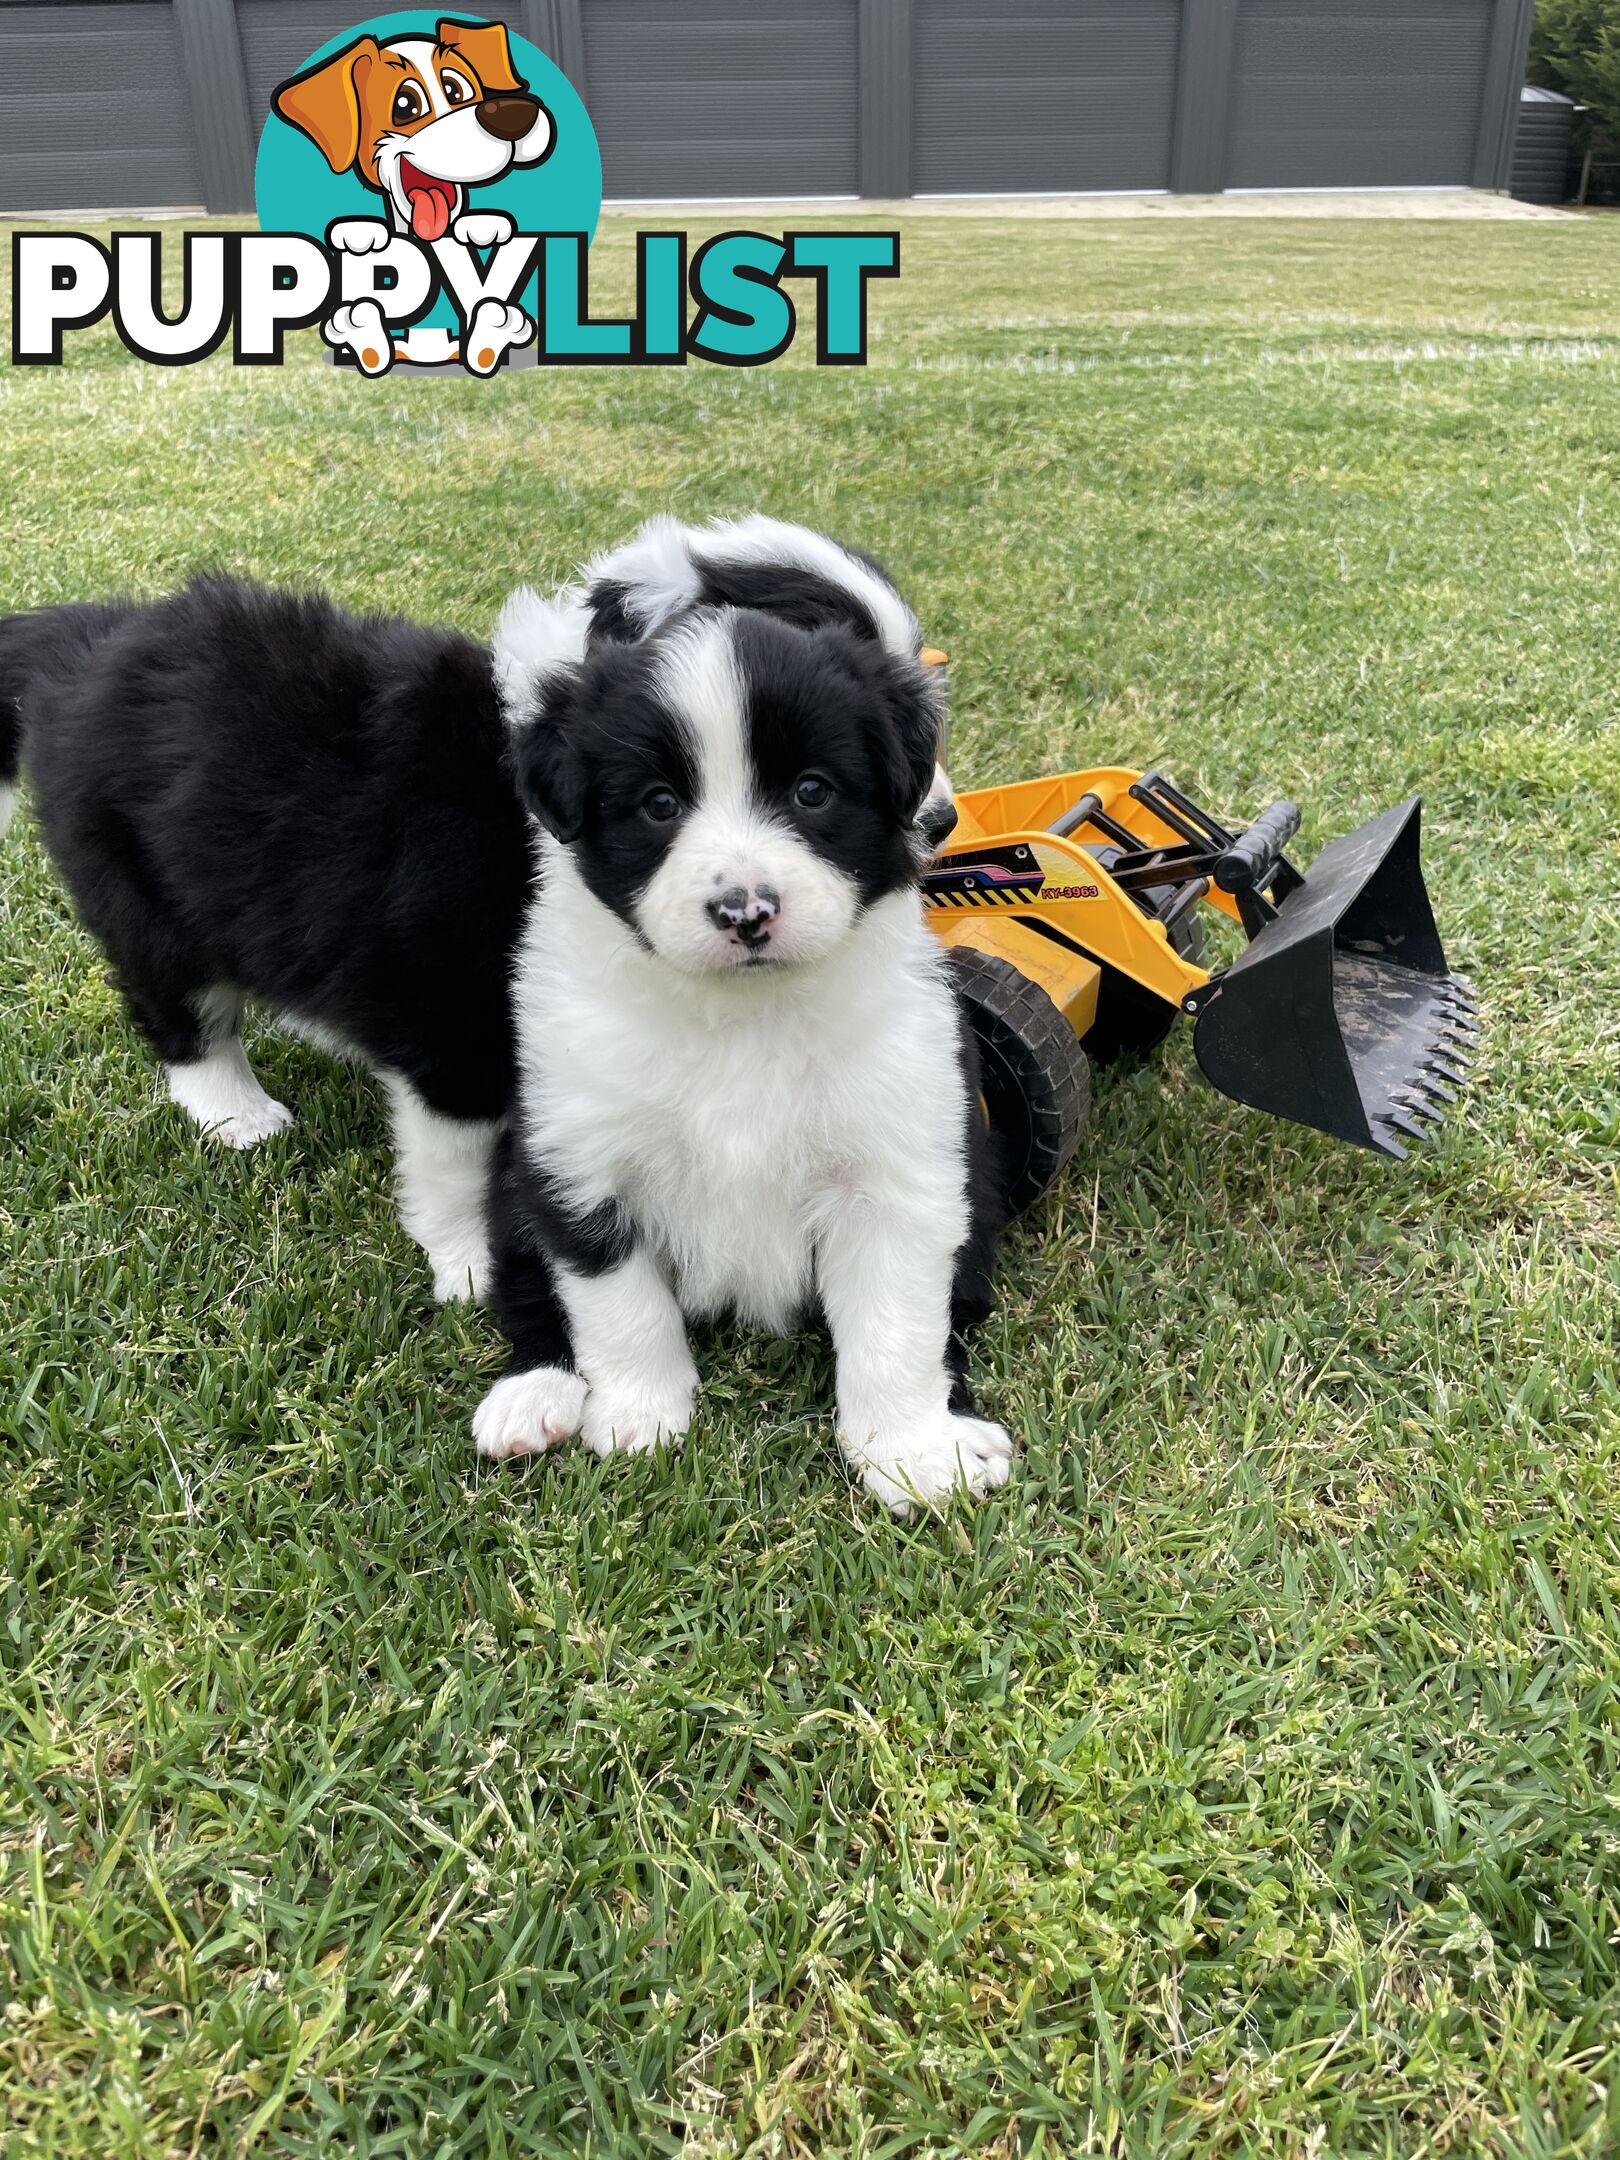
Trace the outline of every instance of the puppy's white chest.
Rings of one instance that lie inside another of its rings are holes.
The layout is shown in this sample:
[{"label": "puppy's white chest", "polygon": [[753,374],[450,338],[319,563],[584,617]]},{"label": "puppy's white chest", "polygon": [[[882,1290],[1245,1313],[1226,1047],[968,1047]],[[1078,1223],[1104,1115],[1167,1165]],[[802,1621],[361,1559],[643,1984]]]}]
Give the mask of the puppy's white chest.
[{"label": "puppy's white chest", "polygon": [[665,1260],[687,1311],[706,1314],[730,1307],[758,1323],[783,1327],[804,1304],[812,1290],[816,1226],[838,1181],[839,1149],[829,1121],[829,1080],[799,1042],[677,1045],[666,1040],[650,1047],[640,1084],[629,1090],[614,1119],[599,1126],[599,1146],[615,1159],[613,1181],[639,1226]]}]

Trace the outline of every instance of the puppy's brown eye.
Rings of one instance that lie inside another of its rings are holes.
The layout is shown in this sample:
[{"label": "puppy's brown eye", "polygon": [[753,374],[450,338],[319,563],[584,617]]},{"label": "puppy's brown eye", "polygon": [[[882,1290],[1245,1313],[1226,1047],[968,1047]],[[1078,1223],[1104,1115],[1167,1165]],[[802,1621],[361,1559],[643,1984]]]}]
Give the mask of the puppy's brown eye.
[{"label": "puppy's brown eye", "polygon": [[832,790],[828,782],[819,774],[807,774],[798,781],[794,790],[794,800],[801,807],[814,810],[825,807],[832,797]]},{"label": "puppy's brown eye", "polygon": [[657,822],[668,822],[680,815],[681,805],[679,798],[669,788],[658,788],[651,791],[643,798],[641,807],[645,815]]},{"label": "puppy's brown eye", "polygon": [[399,89],[393,102],[391,117],[396,126],[406,125],[420,117],[425,109],[422,93],[415,84],[406,84]]},{"label": "puppy's brown eye", "polygon": [[443,91],[448,104],[453,108],[473,101],[474,94],[470,86],[463,78],[446,70],[441,77]]}]

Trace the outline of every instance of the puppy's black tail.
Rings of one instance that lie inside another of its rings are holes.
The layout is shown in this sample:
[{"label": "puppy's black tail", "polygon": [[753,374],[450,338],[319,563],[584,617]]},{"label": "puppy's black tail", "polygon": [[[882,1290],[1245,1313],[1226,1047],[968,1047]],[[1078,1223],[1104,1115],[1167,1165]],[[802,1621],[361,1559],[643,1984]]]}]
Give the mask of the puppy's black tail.
[{"label": "puppy's black tail", "polygon": [[0,834],[4,833],[14,810],[22,756],[25,705],[28,693],[37,682],[70,671],[134,612],[131,606],[114,603],[87,603],[56,606],[0,619]]}]

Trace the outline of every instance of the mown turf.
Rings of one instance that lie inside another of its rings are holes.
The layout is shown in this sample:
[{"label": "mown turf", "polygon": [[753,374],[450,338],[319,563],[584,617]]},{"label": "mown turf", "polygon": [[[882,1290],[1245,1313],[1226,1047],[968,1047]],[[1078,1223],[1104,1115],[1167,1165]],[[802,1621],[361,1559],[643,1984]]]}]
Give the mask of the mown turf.
[{"label": "mown turf", "polygon": [[[153,1076],[23,819],[0,861],[4,1514],[0,1807],[4,2150],[9,2154],[1154,2153],[1605,2155],[1620,2141],[1620,1540],[1616,1540],[1620,745],[1620,227],[992,223],[914,220],[863,371],[525,372],[489,384],[337,380],[303,339],[283,372],[137,367],[100,331],[73,341],[65,371],[0,371],[0,604],[167,586],[207,562],[483,629],[515,576],[551,579],[648,512],[766,509],[833,527],[891,558],[953,663],[958,778],[1155,758],[1234,813],[1287,793],[1306,804],[1304,852],[1413,787],[1425,792],[1430,879],[1455,957],[1489,1004],[1479,1084],[1438,1145],[1402,1170],[1238,1109],[1198,1080],[1187,1045],[1105,1079],[1081,1161],[1011,1246],[978,1363],[986,1398],[1026,1443],[1018,1480],[979,1512],[900,1528],[851,1492],[835,1458],[822,1354],[721,1328],[700,1345],[704,1406],[683,1460],[478,1469],[467,1421],[501,1354],[485,1318],[438,1310],[389,1206],[382,1116],[367,1081],[268,1033],[254,1052],[299,1125],[245,1160],[217,1154],[155,1098]],[[603,299],[625,284],[627,226],[595,250]]]}]

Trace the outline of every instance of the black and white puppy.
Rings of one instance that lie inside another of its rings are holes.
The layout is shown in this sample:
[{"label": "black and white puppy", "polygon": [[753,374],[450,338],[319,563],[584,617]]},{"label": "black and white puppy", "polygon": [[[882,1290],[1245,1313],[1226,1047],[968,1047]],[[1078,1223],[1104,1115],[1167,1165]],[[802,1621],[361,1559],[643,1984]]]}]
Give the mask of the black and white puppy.
[{"label": "black and white puppy", "polygon": [[464,1297],[480,1288],[487,1256],[484,1203],[490,1153],[515,1083],[508,987],[531,879],[526,823],[507,768],[505,732],[486,647],[449,632],[345,613],[324,600],[209,579],[161,603],[63,607],[0,621],[0,813],[6,812],[22,751],[46,840],[83,919],[107,954],[131,1015],[164,1065],[171,1098],[222,1143],[244,1148],[286,1127],[291,1114],[258,1084],[237,1035],[245,1000],[261,999],[318,1041],[358,1055],[380,1075],[393,1111],[402,1222],[427,1253],[439,1297]]},{"label": "black and white puppy", "polygon": [[492,1202],[492,1297],[515,1354],[474,1421],[478,1447],[492,1457],[544,1451],[578,1431],[600,1453],[678,1442],[692,1415],[697,1380],[684,1318],[727,1311],[777,1329],[819,1306],[834,1336],[840,1443],[872,1491],[896,1510],[1003,1483],[1012,1459],[1008,1433],[975,1415],[963,1374],[965,1331],[985,1313],[998,1215],[979,1106],[975,1058],[941,949],[919,907],[919,810],[934,789],[942,694],[908,613],[890,638],[837,619],[819,590],[801,611],[707,604],[689,536],[662,534],[680,581],[671,606],[617,599],[630,621],[582,628],[578,606],[516,595],[494,638],[520,786],[539,824],[540,893],[522,934],[515,1003],[520,1091]]}]

